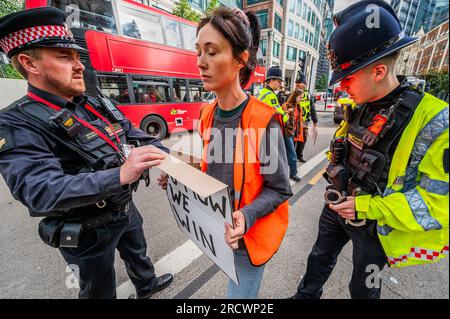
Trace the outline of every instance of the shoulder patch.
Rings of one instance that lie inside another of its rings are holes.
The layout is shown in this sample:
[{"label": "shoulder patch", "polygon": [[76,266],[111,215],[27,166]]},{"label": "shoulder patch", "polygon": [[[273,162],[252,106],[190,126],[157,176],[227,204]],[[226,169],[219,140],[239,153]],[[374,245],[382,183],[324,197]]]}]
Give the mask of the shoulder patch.
[{"label": "shoulder patch", "polygon": [[271,99],[271,102],[273,105],[278,104],[276,99]]},{"label": "shoulder patch", "polygon": [[7,126],[0,126],[0,153],[4,152],[10,149],[14,148],[15,144],[13,139],[11,129]]}]

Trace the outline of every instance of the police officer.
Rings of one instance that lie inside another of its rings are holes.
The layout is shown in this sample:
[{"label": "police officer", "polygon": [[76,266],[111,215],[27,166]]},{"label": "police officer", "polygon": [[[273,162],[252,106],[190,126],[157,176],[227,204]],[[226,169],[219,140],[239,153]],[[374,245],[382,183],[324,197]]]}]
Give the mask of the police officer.
[{"label": "police officer", "polygon": [[448,193],[449,189],[448,160],[448,104],[409,85],[404,78],[396,76],[393,70],[399,50],[418,40],[403,35],[399,20],[390,6],[382,0],[368,0],[357,2],[336,15],[334,21],[336,28],[330,38],[328,52],[333,72],[330,85],[341,80],[341,86],[358,105],[355,109],[347,108],[344,121],[337,132],[331,146],[330,161],[326,176],[331,185],[326,193],[326,203],[320,218],[318,237],[308,258],[306,273],[303,277],[293,298],[320,298],[323,286],[331,274],[341,250],[350,239],[353,244],[353,274],[349,285],[351,298],[380,298],[380,279],[377,274],[387,263],[392,267],[398,267],[435,262],[448,254]]},{"label": "police officer", "polygon": [[303,128],[303,141],[297,141],[296,148],[297,160],[303,163],[305,162],[303,155],[304,148],[307,140],[309,123],[310,123],[312,119],[313,127],[313,135],[317,134],[317,126],[318,120],[316,111],[315,106],[315,100],[306,89],[306,82],[305,77],[302,73],[295,83],[295,88],[304,90],[304,94],[300,103],[300,107],[302,108]]},{"label": "police officer", "polygon": [[268,69],[265,81],[266,85],[259,93],[258,99],[263,102],[274,108],[282,115],[284,124],[288,119],[289,117],[287,113],[284,111],[279,102],[277,94],[275,92],[279,90],[282,84],[283,80],[282,75],[282,70],[278,67],[274,66]]},{"label": "police officer", "polygon": [[28,94],[0,112],[0,171],[15,198],[23,203],[33,217],[46,217],[39,223],[39,235],[43,241],[53,247],[58,247],[67,263],[79,268],[80,298],[116,298],[116,290],[114,266],[115,248],[119,250],[129,276],[136,289],[138,298],[146,298],[170,285],[173,279],[171,273],[156,277],[152,263],[146,255],[146,243],[142,226],[143,220],[132,200],[132,192],[136,190],[140,179],[148,175],[148,169],[159,164],[164,157],[160,150],[168,151],[159,141],[132,127],[130,121],[106,98],[84,95],[85,87],[79,51],[85,51],[76,44],[70,30],[65,23],[65,13],[56,8],[44,7],[14,13],[0,19],[0,47],[9,57],[16,68],[28,81]]}]

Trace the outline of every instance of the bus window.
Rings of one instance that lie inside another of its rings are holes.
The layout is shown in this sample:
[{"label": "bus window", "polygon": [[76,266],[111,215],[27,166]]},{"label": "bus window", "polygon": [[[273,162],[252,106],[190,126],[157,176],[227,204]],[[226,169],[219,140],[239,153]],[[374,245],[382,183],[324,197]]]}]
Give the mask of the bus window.
[{"label": "bus window", "polygon": [[208,91],[204,90],[202,81],[198,80],[189,80],[189,90],[191,99],[189,100],[192,102],[202,101],[206,101],[207,92]]},{"label": "bus window", "polygon": [[105,75],[99,75],[98,78],[101,90],[108,97],[122,104],[125,103],[130,103],[130,96],[128,90],[126,78],[125,76]]},{"label": "bus window", "polygon": [[119,9],[119,16],[120,22],[122,29],[123,35],[129,36],[135,38],[157,43],[162,44],[164,43],[163,31],[160,17],[156,15],[149,13],[143,12],[120,4]]},{"label": "bus window", "polygon": [[166,40],[168,45],[174,46],[178,48],[182,48],[180,31],[178,22],[165,18],[164,21],[164,27],[166,34]]},{"label": "bus window", "polygon": [[185,50],[195,51],[196,31],[195,27],[193,27],[189,25],[181,23],[181,27],[184,45]]},{"label": "bus window", "polygon": [[114,18],[112,6],[110,0],[51,0],[50,5],[51,6],[58,8],[67,13],[68,17],[67,21],[70,27],[91,29],[117,34],[117,29]]},{"label": "bus window", "polygon": [[173,82],[173,101],[176,102],[182,102],[182,101],[186,102],[188,101],[188,97],[186,87],[186,80],[184,79],[174,79]]},{"label": "bus window", "polygon": [[133,89],[135,97],[136,103],[159,103],[170,102],[169,88],[169,84],[167,79],[159,78],[137,77],[133,77]]}]

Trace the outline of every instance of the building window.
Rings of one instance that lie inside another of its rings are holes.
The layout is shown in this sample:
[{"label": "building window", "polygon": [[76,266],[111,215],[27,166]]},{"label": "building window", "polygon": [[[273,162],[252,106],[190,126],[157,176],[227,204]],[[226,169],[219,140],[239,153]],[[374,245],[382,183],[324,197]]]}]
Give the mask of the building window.
[{"label": "building window", "polygon": [[297,57],[297,49],[293,47],[289,46],[287,46],[287,52],[286,56],[287,60],[295,62]]},{"label": "building window", "polygon": [[304,41],[307,45],[308,42],[309,36],[309,30],[307,29],[305,29],[305,36]]},{"label": "building window", "polygon": [[299,39],[299,28],[300,28],[298,23],[295,23],[294,36],[294,38]]},{"label": "building window", "polygon": [[273,56],[277,58],[279,58],[280,54],[280,44],[278,42],[274,41],[273,44]]},{"label": "building window", "polygon": [[303,27],[302,25],[300,31],[300,35],[299,39],[300,41],[304,41],[305,31],[304,25]]},{"label": "building window", "polygon": [[307,12],[307,6],[305,2],[303,4],[303,11],[302,16],[303,20],[306,20]]},{"label": "building window", "polygon": [[314,12],[312,12],[311,26],[312,25],[314,27],[316,23],[316,16]]},{"label": "building window", "polygon": [[266,57],[267,51],[268,38],[267,40],[266,38],[261,40],[260,45],[261,52],[264,57]]},{"label": "building window", "polygon": [[274,28],[281,33],[282,31],[281,32],[282,26],[282,21],[281,17],[277,14],[275,12],[274,23]]},{"label": "building window", "polygon": [[268,28],[268,10],[261,10],[256,12],[256,15],[259,21],[261,28],[261,29]]},{"label": "building window", "polygon": [[276,0],[277,3],[282,7],[283,7],[283,0]]},{"label": "building window", "polygon": [[247,0],[247,5],[251,5],[256,4],[258,3],[268,1],[266,0]]},{"label": "building window", "polygon": [[296,0],[291,0],[290,5],[290,12],[295,13],[295,8]]},{"label": "building window", "polygon": [[289,20],[288,23],[288,32],[287,32],[289,37],[293,37],[293,32],[294,24],[292,20]]},{"label": "building window", "polygon": [[307,19],[308,23],[311,23],[311,9],[312,8],[308,7],[308,12]]},{"label": "building window", "polygon": [[[297,1],[297,8],[296,12],[297,16],[301,17],[302,5],[302,0],[296,0]],[[291,0],[294,2],[295,0]]]}]

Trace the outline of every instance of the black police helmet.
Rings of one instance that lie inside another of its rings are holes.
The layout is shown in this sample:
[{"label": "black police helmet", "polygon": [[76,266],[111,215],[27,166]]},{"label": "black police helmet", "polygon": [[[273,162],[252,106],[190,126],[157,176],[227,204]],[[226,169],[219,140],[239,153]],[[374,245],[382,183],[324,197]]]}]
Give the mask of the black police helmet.
[{"label": "black police helmet", "polygon": [[300,74],[298,78],[296,79],[295,83],[298,84],[305,84],[306,86],[306,78],[304,74]]},{"label": "black police helmet", "polygon": [[40,7],[16,12],[0,18],[0,51],[5,53],[10,57],[19,52],[25,50],[35,47],[45,47],[68,48],[75,49],[82,52],[86,50],[77,45],[73,37],[73,35],[66,22],[66,15],[62,10],[52,7]]},{"label": "black police helmet", "polygon": [[385,1],[379,0],[364,0],[359,1],[340,12],[336,14],[333,18],[336,28],[330,38],[328,45],[328,56],[331,66],[334,71],[330,81],[330,86],[370,64],[403,48],[419,40],[404,35],[400,22],[394,11]]},{"label": "black police helmet", "polygon": [[272,79],[277,79],[283,81],[282,75],[282,71],[279,67],[275,66],[269,68],[267,72],[266,81],[268,81]]}]

